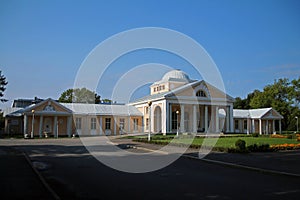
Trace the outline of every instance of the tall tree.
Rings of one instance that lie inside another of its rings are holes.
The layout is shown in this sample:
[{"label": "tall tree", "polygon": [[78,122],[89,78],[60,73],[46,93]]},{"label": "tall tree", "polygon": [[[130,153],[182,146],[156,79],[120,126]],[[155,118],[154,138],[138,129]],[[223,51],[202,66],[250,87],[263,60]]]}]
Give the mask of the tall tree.
[{"label": "tall tree", "polygon": [[96,103],[96,104],[100,103],[100,96],[94,92],[91,91],[86,88],[77,88],[75,89],[69,89],[63,92],[58,100],[59,102],[70,103],[74,102],[75,103]]},{"label": "tall tree", "polygon": [[6,91],[6,86],[8,83],[6,80],[6,78],[3,74],[2,76],[2,72],[0,69],[0,100],[1,102],[5,102],[9,100],[3,98],[4,94],[5,89]]}]

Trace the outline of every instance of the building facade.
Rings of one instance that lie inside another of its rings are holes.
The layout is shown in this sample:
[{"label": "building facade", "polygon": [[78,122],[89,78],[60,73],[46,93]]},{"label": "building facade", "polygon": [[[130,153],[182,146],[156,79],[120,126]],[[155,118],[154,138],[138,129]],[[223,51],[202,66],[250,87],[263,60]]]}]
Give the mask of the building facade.
[{"label": "building facade", "polygon": [[[278,112],[271,108],[246,110],[239,110],[233,109],[234,99],[214,86],[202,80],[191,80],[188,75],[179,70],[172,70],[164,75],[162,79],[154,83],[150,87],[150,95],[138,99],[125,105],[67,103],[60,103],[51,99],[35,101],[29,105],[18,107],[14,106],[3,111],[5,118],[5,132],[9,134],[23,134],[27,137],[42,137],[51,136],[58,137],[64,135],[70,136],[75,134],[82,135],[116,135],[128,133],[140,133],[144,132],[159,133],[215,133],[225,132],[230,133],[254,133],[267,134],[281,132],[281,119],[283,118]],[[19,101],[19,105],[24,105],[24,102]]]}]

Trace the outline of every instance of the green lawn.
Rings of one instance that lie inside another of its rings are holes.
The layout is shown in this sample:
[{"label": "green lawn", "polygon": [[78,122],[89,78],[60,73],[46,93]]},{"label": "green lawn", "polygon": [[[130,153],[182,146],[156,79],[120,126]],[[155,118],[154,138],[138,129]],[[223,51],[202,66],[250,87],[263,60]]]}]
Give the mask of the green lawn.
[{"label": "green lawn", "polygon": [[[182,136],[178,138],[173,139],[173,135],[169,136],[165,136],[157,135],[158,136],[153,136],[151,139],[152,141],[157,143],[166,144],[170,143],[172,140],[172,143],[183,144],[192,144],[197,146],[201,146],[202,144],[206,146],[211,146],[227,148],[234,148],[235,146],[235,142],[239,139],[241,139],[245,141],[247,146],[255,144],[259,145],[264,144],[274,145],[275,144],[296,144],[300,143],[300,142],[295,139],[280,138],[262,137],[229,137],[211,138],[195,137],[194,139],[190,137],[184,136]],[[146,139],[145,138],[148,136],[135,136],[137,137],[133,137],[133,139],[142,138]],[[204,144],[202,143],[205,142]]]}]

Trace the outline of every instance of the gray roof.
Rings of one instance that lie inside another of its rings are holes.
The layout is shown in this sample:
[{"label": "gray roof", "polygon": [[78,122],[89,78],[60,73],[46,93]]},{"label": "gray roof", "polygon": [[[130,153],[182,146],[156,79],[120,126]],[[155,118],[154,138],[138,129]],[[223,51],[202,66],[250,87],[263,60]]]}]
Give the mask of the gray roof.
[{"label": "gray roof", "polygon": [[129,116],[127,115],[134,116],[142,116],[142,114],[136,107],[128,105],[120,105],[94,104],[74,103],[59,103],[63,106],[67,108],[73,112],[75,114],[82,114],[101,115],[112,115]]},{"label": "gray roof", "polygon": [[15,107],[7,107],[9,108],[5,108],[3,111],[3,116],[5,117],[10,116],[17,117],[22,116],[23,111],[22,113],[23,109],[24,110],[23,108]]},{"label": "gray roof", "polygon": [[272,110],[276,112],[279,115],[278,118],[283,118],[277,111],[272,108],[262,108],[258,109],[251,109],[247,110],[237,109],[233,109],[233,117],[236,118],[254,118],[258,119],[261,118],[270,111]]}]

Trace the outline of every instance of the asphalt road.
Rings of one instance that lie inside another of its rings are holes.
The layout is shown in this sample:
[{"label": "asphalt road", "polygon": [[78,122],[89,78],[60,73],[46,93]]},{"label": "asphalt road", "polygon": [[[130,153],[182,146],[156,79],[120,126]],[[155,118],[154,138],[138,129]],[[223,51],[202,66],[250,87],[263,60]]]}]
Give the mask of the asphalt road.
[{"label": "asphalt road", "polygon": [[[29,155],[32,162],[36,167],[49,185],[57,194],[62,199],[172,199],[290,199],[298,199],[300,195],[300,179],[296,177],[261,173],[254,171],[230,167],[182,157],[167,167],[160,170],[148,173],[137,174],[121,172],[110,168],[106,166],[91,156],[81,144],[80,140],[63,139],[65,140],[28,140],[0,141],[0,145],[12,147],[25,152]],[[20,197],[12,192],[10,196],[2,196],[2,199],[14,199]],[[39,193],[44,188],[38,187],[31,188],[32,195],[35,192]],[[130,151],[143,152],[142,150],[134,149],[130,149]],[[45,196],[50,197],[49,193],[43,192]],[[14,169],[12,168],[7,169],[8,172]],[[2,158],[2,162],[6,162]]]}]

